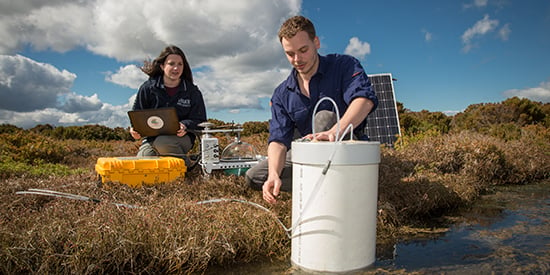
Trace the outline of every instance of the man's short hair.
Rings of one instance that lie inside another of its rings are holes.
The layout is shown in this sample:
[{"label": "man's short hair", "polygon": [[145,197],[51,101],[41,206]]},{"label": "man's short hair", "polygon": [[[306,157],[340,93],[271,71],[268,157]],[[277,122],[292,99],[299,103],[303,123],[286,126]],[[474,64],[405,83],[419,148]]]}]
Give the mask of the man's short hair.
[{"label": "man's short hair", "polygon": [[301,16],[295,16],[288,19],[281,25],[278,36],[281,43],[283,38],[289,39],[295,36],[298,32],[303,31],[307,32],[310,39],[312,40],[316,37],[316,33],[315,28],[313,24],[310,20],[305,17]]}]

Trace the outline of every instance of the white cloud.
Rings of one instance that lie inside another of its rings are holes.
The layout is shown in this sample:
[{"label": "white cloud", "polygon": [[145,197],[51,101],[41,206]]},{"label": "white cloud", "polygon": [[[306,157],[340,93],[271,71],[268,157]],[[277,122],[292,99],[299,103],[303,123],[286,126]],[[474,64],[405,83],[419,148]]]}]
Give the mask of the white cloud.
[{"label": "white cloud", "polygon": [[481,8],[487,6],[488,2],[488,0],[474,0],[474,2],[472,3],[465,4],[462,6],[466,9],[473,7]]},{"label": "white cloud", "polygon": [[70,93],[70,89],[76,76],[76,75],[65,70],[61,71],[49,64],[40,63],[23,56],[18,55],[12,56],[0,55],[0,108],[7,110],[24,112],[56,107],[60,96]]},{"label": "white cloud", "polygon": [[127,87],[134,89],[138,89],[139,87],[148,77],[138,66],[134,65],[125,65],[127,66],[120,67],[118,71],[114,73],[108,71],[105,79],[106,81],[114,83],[122,86]]},{"label": "white cloud", "polygon": [[[273,1],[256,0],[244,1],[218,1],[126,0],[112,1],[108,0],[72,1],[66,0],[64,4],[59,0],[52,4],[24,5],[15,9],[21,12],[16,15],[6,14],[0,18],[0,53],[12,54],[25,45],[29,45],[38,50],[49,48],[58,51],[64,51],[78,47],[84,47],[95,54],[114,58],[120,61],[140,61],[157,56],[163,47],[168,44],[178,45],[184,50],[192,66],[197,67],[208,66],[223,57],[239,57],[262,48],[269,49],[268,55],[282,57],[280,46],[276,38],[278,27],[284,19],[299,12],[301,2],[297,0]],[[158,7],[163,7],[160,15]]]},{"label": "white cloud", "polygon": [[467,53],[471,50],[474,45],[472,40],[477,37],[480,37],[496,29],[499,23],[499,20],[490,20],[489,15],[485,15],[484,18],[478,21],[470,28],[465,31],[461,38],[464,45],[462,50]]},{"label": "white cloud", "polygon": [[[0,0],[0,54],[13,55],[25,47],[37,51],[48,50],[60,52],[70,51],[74,49],[85,50],[97,56],[109,57],[122,62],[139,62],[156,57],[163,47],[169,44],[175,44],[183,49],[193,70],[195,81],[203,93],[209,109],[215,109],[260,108],[259,99],[270,96],[274,88],[284,77],[284,71],[288,67],[277,38],[278,27],[285,19],[300,12],[301,0],[266,1],[262,0],[238,1],[228,1],[118,0],[90,0],[84,1],[56,0],[48,1],[30,0],[11,2]],[[104,97],[99,90],[92,96],[78,95],[79,91],[71,91],[72,84],[77,75],[56,69],[50,74],[63,76],[66,82],[53,84],[39,93],[31,93],[30,89],[15,102],[3,102],[0,108],[20,113],[3,112],[0,116],[0,121],[9,118],[22,123],[24,117],[35,123],[44,122],[70,123],[80,121],[91,123],[114,123],[111,118],[115,109],[122,113],[114,117],[125,117],[125,111],[100,101]],[[135,65],[126,65],[113,72],[105,72],[105,81],[136,89],[146,77]],[[11,73],[0,75],[1,97],[15,93],[15,89],[10,89],[5,93],[7,85],[21,84],[20,80],[26,78],[24,72],[20,71],[16,74]],[[33,82],[40,87],[43,83]],[[105,116],[99,117],[103,111]]]},{"label": "white cloud", "polygon": [[[128,127],[129,123],[127,112],[130,108],[130,104],[126,104],[118,106],[114,106],[109,104],[103,103],[101,107],[97,110],[90,110],[72,113],[63,111],[57,108],[50,108],[29,112],[17,112],[0,109],[0,124],[9,124],[16,125],[23,128],[31,128],[40,124],[47,124],[59,126],[66,126],[90,124],[98,124],[113,128],[118,127]],[[133,102],[133,98],[129,99]]]},{"label": "white cloud", "polygon": [[11,56],[5,55],[0,55],[0,124],[10,124],[25,128],[33,127],[39,124],[66,125],[101,124],[110,127],[115,127],[128,125],[127,112],[130,108],[134,95],[129,99],[128,103],[120,106],[114,106],[101,102],[97,94],[90,96],[85,96],[75,93],[70,90],[77,75],[65,70],[60,70],[49,64],[41,63],[20,55]]},{"label": "white cloud", "polygon": [[[65,70],[61,71],[49,64],[41,63],[19,55],[12,56],[0,55],[0,124],[10,124],[25,128],[33,127],[39,124],[66,125],[99,124],[114,127],[128,125],[126,112],[130,107],[130,103],[120,106],[114,106],[101,102],[97,94],[90,96],[85,96],[74,93],[70,89],[77,75]],[[133,102],[134,94],[130,100]]]},{"label": "white cloud", "polygon": [[10,111],[0,110],[0,123],[4,124],[4,123],[8,124],[17,125],[18,127],[27,128],[33,127],[39,124],[47,124],[58,125],[61,112],[59,110],[52,108],[47,108],[38,111],[30,112],[16,112]]},{"label": "white cloud", "polygon": [[489,0],[474,0],[474,5],[478,7],[483,7],[487,5],[488,1]]},{"label": "white cloud", "polygon": [[441,112],[448,116],[453,116],[459,113],[465,111],[463,110],[459,111],[453,110],[445,110],[447,111],[443,111]]},{"label": "white cloud", "polygon": [[91,15],[84,5],[76,3],[66,3],[62,5],[40,5],[31,8],[25,13],[10,15],[3,15],[0,21],[0,35],[2,36],[0,40],[0,53],[11,54],[24,45],[29,43],[35,50],[42,50],[51,49],[55,51],[64,52],[79,46],[85,45],[88,37],[92,33],[90,27]]},{"label": "white cloud", "polygon": [[345,54],[348,54],[353,56],[359,59],[363,59],[366,55],[370,54],[371,50],[370,44],[368,42],[364,42],[360,41],[358,37],[352,37],[349,41],[349,43],[346,48],[345,50]]},{"label": "white cloud", "polygon": [[433,38],[433,34],[425,29],[422,29],[421,31],[424,35],[424,39],[426,42],[430,42]]},{"label": "white cloud", "polygon": [[23,14],[28,12],[29,10],[34,9],[40,8],[44,6],[54,6],[65,3],[69,3],[73,1],[61,0],[50,0],[46,1],[40,0],[11,1],[2,0],[4,1],[0,1],[0,15],[4,16],[11,15]]},{"label": "white cloud", "polygon": [[499,31],[499,38],[500,36],[501,40],[506,41],[509,39],[509,34],[510,36],[511,30],[509,24],[505,24]]},{"label": "white cloud", "polygon": [[[92,1],[91,9],[93,28],[90,34],[88,48],[94,53],[115,58],[124,61],[141,61],[147,56],[155,57],[166,44],[175,44],[181,47],[189,58],[192,66],[203,66],[212,63],[218,58],[230,55],[238,56],[251,50],[268,45],[274,42],[273,37],[277,36],[277,26],[281,24],[281,19],[297,12],[300,4],[293,0],[281,1],[264,1],[260,0],[242,1],[183,1],[161,0],[156,1],[138,0],[121,0],[117,1],[103,0]],[[159,13],[159,7],[163,7],[161,17]]]},{"label": "white cloud", "polygon": [[520,98],[526,98],[530,100],[545,103],[550,103],[550,81],[542,82],[539,87],[520,89],[513,89],[503,92],[503,95],[508,98],[508,97],[512,97],[516,96]]},{"label": "white cloud", "polygon": [[64,96],[60,97],[60,104],[59,109],[65,112],[70,113],[74,113],[90,111],[96,111],[100,110],[103,104],[99,99],[97,93],[89,97],[84,96],[73,93],[71,93]]},{"label": "white cloud", "polygon": [[[248,108],[255,109],[261,109],[260,98],[270,97],[276,85],[286,78],[290,72],[289,68],[288,69],[278,70],[255,72],[250,72],[246,74],[240,74],[239,71],[225,71],[217,70],[208,74],[202,73],[197,73],[195,82],[197,83],[204,96],[206,105],[209,110],[218,111],[222,109]],[[268,87],[263,87],[263,83],[273,83]],[[253,78],[257,81],[249,81],[249,78]]]}]

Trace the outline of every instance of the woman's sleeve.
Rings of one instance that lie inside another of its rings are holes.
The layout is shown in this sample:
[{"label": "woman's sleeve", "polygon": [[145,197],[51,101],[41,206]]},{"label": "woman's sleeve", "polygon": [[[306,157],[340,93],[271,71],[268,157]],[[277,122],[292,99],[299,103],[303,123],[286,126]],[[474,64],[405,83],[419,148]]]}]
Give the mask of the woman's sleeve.
[{"label": "woman's sleeve", "polygon": [[147,104],[148,92],[144,85],[141,85],[136,95],[135,100],[133,105],[132,110],[137,110],[146,109],[150,107]]},{"label": "woman's sleeve", "polygon": [[180,121],[182,123],[189,129],[198,129],[198,124],[207,121],[206,109],[204,101],[202,94],[198,88],[199,87],[195,87],[192,98],[191,106],[191,110],[188,117]]}]

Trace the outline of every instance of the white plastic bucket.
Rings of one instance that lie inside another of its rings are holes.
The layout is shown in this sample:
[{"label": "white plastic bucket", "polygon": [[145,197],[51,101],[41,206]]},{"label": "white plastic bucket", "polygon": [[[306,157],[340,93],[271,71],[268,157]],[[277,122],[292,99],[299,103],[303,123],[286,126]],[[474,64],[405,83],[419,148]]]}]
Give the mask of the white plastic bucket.
[{"label": "white plastic bucket", "polygon": [[[292,264],[306,271],[333,272],[346,272],[360,269],[370,266],[375,260],[378,186],[378,169],[380,161],[380,142],[356,141],[351,140],[339,142],[292,142],[293,179],[292,200],[292,221],[291,260]],[[325,175],[321,174],[332,156],[332,161]]]}]

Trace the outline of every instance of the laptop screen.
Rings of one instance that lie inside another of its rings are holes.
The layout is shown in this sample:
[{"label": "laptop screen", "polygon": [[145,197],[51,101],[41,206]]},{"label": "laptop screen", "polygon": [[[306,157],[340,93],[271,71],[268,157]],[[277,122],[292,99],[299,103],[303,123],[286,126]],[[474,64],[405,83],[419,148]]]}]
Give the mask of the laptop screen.
[{"label": "laptop screen", "polygon": [[128,111],[128,115],[132,126],[140,135],[145,136],[172,135],[175,135],[179,128],[179,122],[176,110],[174,107],[164,107],[166,108],[148,109]]}]

